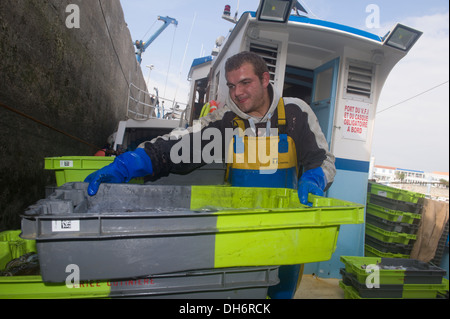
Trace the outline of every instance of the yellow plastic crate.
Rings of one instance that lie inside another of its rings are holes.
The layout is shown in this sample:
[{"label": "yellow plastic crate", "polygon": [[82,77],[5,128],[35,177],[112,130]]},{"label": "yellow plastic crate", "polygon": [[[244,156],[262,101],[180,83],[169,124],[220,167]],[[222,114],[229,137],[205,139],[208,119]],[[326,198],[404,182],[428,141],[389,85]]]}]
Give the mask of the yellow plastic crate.
[{"label": "yellow plastic crate", "polygon": [[[115,157],[91,156],[65,156],[61,157],[51,157],[45,158],[45,164],[44,168],[48,170],[54,170],[55,172],[56,182],[58,187],[66,183],[73,182],[83,182],[88,175],[108,165],[114,161]],[[137,178],[130,181],[130,183],[136,183],[140,184],[144,182],[142,178]]]},{"label": "yellow plastic crate", "polygon": [[114,161],[114,157],[86,156],[65,156],[61,157],[53,157],[45,158],[45,164],[44,168],[48,170],[54,170],[57,184],[58,187],[68,182],[82,182],[90,174],[108,165]]}]

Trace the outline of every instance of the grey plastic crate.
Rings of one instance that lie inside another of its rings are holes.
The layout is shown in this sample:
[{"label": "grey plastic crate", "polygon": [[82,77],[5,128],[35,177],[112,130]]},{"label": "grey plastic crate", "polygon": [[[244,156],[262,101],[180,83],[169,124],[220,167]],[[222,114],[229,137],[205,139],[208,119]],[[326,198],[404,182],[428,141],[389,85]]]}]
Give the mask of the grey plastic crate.
[{"label": "grey plastic crate", "polygon": [[80,270],[80,280],[104,280],[145,276],[190,270],[214,268],[214,253],[216,222],[217,217],[206,211],[200,211],[196,214],[189,210],[190,200],[190,186],[171,186],[141,187],[137,185],[102,185],[96,196],[88,197],[86,183],[68,183],[59,188],[50,196],[29,207],[22,217],[21,237],[25,239],[35,239],[40,262],[41,274],[44,282],[64,282],[70,273],[65,271],[68,265],[75,264]]},{"label": "grey plastic crate", "polygon": [[110,282],[111,291],[109,297],[114,298],[120,298],[179,299],[266,299],[268,287],[275,285],[279,283],[278,272],[278,267],[237,267],[235,268],[227,268],[207,270],[201,270],[177,273],[157,275],[136,280],[132,280],[114,281]]},{"label": "grey plastic crate", "polygon": [[[78,266],[80,280],[110,280],[124,278],[135,278],[182,271],[245,266],[275,266],[328,260],[334,251],[340,225],[363,222],[364,206],[330,198],[314,197],[314,208],[300,205],[296,190],[273,188],[246,188],[218,186],[178,186],[122,184],[102,184],[96,196],[87,196],[87,183],[67,183],[59,188],[50,196],[29,207],[22,216],[22,238],[36,240],[43,282],[64,282],[70,273],[66,272],[66,267],[73,264]],[[280,253],[281,245],[286,253]],[[288,238],[299,238],[294,241]]]}]

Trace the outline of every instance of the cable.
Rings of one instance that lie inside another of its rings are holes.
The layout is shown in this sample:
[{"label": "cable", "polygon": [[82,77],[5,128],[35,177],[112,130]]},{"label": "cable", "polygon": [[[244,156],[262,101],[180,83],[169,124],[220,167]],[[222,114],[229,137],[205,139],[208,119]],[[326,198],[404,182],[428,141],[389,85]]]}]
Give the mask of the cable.
[{"label": "cable", "polygon": [[97,150],[101,150],[101,148],[95,145],[85,141],[77,137],[67,133],[63,131],[53,127],[52,126],[30,116],[22,112],[8,106],[0,102],[0,106],[10,111],[22,116],[35,122],[46,127],[51,129],[68,137],[82,143],[87,145]]},{"label": "cable", "polygon": [[169,59],[169,63],[168,67],[167,72],[165,83],[164,91],[163,95],[165,98],[166,94],[166,90],[168,78],[170,70],[172,57],[173,53],[174,44],[175,40],[176,30],[177,29],[175,26],[173,40],[172,42],[170,54]]},{"label": "cable", "polygon": [[111,43],[116,56],[121,70],[125,80],[128,86],[129,86],[129,83],[122,66],[116,49],[114,45],[110,31],[107,23],[103,8],[101,2],[101,0],[98,0],[99,2],[100,7],[104,20],[107,30],[109,37]]},{"label": "cable", "polygon": [[155,20],[154,22],[147,31],[141,38],[143,40],[147,35],[156,23],[158,20]]},{"label": "cable", "polygon": [[435,89],[449,82],[448,80],[444,82],[418,94],[412,97],[400,102],[378,112],[375,114],[378,114],[387,110],[394,107],[406,102],[415,98],[426,93]]}]

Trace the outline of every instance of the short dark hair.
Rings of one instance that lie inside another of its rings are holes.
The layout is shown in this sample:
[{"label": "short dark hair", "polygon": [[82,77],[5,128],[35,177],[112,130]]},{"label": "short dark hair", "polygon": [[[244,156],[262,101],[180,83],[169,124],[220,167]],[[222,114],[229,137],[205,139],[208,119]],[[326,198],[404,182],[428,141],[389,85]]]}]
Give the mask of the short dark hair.
[{"label": "short dark hair", "polygon": [[245,63],[249,63],[253,66],[255,74],[261,79],[263,78],[263,73],[269,72],[269,70],[266,63],[262,57],[255,53],[247,51],[244,51],[230,57],[226,62],[225,67],[225,72],[227,73],[231,71],[235,70],[241,67]]}]

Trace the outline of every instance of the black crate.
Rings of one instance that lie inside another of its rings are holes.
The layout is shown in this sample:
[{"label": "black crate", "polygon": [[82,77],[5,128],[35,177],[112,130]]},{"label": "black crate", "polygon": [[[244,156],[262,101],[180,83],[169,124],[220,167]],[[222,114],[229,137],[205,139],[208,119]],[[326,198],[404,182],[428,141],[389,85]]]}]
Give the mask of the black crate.
[{"label": "black crate", "polygon": [[413,203],[397,200],[382,196],[370,193],[368,193],[368,202],[372,204],[384,207],[393,210],[412,213],[417,214],[421,214],[423,206],[420,201],[417,203]]},{"label": "black crate", "polygon": [[372,224],[372,225],[387,231],[394,232],[412,234],[416,234],[419,227],[419,225],[405,223],[397,222],[390,221],[374,215],[367,214],[366,217],[366,222]]}]

